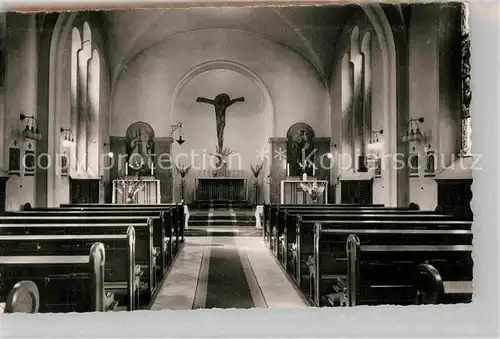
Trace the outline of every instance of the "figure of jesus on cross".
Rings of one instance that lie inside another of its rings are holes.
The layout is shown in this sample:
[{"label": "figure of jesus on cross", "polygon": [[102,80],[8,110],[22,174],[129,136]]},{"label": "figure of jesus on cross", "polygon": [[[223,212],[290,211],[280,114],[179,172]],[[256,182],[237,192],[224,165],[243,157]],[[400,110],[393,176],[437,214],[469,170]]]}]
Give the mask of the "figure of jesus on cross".
[{"label": "figure of jesus on cross", "polygon": [[216,96],[213,100],[201,97],[199,97],[195,100],[198,102],[208,103],[209,104],[214,105],[216,117],[216,124],[219,152],[221,152],[223,148],[223,134],[226,122],[226,109],[233,104],[237,102],[243,102],[246,100],[242,97],[231,99],[226,93],[221,93]]}]

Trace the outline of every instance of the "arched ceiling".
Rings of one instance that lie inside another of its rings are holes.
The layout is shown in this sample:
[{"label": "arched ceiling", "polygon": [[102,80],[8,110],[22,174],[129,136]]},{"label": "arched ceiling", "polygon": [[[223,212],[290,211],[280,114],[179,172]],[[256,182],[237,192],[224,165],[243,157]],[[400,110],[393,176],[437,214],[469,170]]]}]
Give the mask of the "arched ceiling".
[{"label": "arched ceiling", "polygon": [[336,38],[342,26],[342,21],[346,6],[308,7],[220,7],[125,10],[109,11],[105,13],[106,31],[108,36],[110,69],[113,79],[117,78],[126,66],[127,62],[134,58],[138,53],[174,35],[195,30],[210,29],[234,29],[248,31],[265,36],[275,42],[292,49],[307,59],[325,81],[328,81],[331,67],[330,63]]}]

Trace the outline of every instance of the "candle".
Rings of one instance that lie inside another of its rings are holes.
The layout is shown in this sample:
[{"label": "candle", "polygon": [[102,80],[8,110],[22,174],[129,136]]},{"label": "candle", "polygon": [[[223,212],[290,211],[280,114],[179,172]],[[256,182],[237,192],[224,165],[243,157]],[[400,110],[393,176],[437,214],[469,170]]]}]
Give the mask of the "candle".
[{"label": "candle", "polygon": [[125,171],[125,175],[128,176],[128,162],[126,162],[125,166],[126,164]]},{"label": "candle", "polygon": [[313,164],[313,179],[315,176],[315,164]]},{"label": "candle", "polygon": [[152,163],[151,168],[151,176],[155,175],[153,174],[154,172],[154,163]]},{"label": "candle", "polygon": [[287,176],[290,176],[290,172],[289,163],[286,164]]}]

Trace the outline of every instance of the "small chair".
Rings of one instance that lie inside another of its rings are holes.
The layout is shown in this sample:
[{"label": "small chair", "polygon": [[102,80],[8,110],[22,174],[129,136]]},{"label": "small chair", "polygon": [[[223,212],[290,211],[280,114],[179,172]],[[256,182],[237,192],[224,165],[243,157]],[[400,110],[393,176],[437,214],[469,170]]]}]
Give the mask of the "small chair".
[{"label": "small chair", "polygon": [[410,202],[409,207],[408,205],[408,209],[413,210],[420,210],[420,209],[419,205],[414,202]]},{"label": "small chair", "polygon": [[32,210],[32,206],[31,203],[28,202],[22,205],[24,206],[21,207],[21,211],[25,211]]},{"label": "small chair", "polygon": [[35,283],[31,281],[20,281],[13,286],[7,297],[4,313],[37,313],[39,309],[40,303],[40,296],[39,291]]}]

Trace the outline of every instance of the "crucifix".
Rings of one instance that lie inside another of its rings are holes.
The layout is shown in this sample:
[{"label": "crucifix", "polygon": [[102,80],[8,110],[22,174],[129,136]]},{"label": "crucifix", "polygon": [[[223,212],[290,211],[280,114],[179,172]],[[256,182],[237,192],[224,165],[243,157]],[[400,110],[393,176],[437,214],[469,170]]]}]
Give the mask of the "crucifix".
[{"label": "crucifix", "polygon": [[213,100],[201,97],[197,97],[196,101],[214,105],[216,117],[216,124],[219,152],[222,152],[223,146],[223,134],[225,126],[226,121],[226,109],[233,104],[237,102],[244,102],[244,97],[240,97],[232,99],[225,93],[221,93],[216,96]]}]

